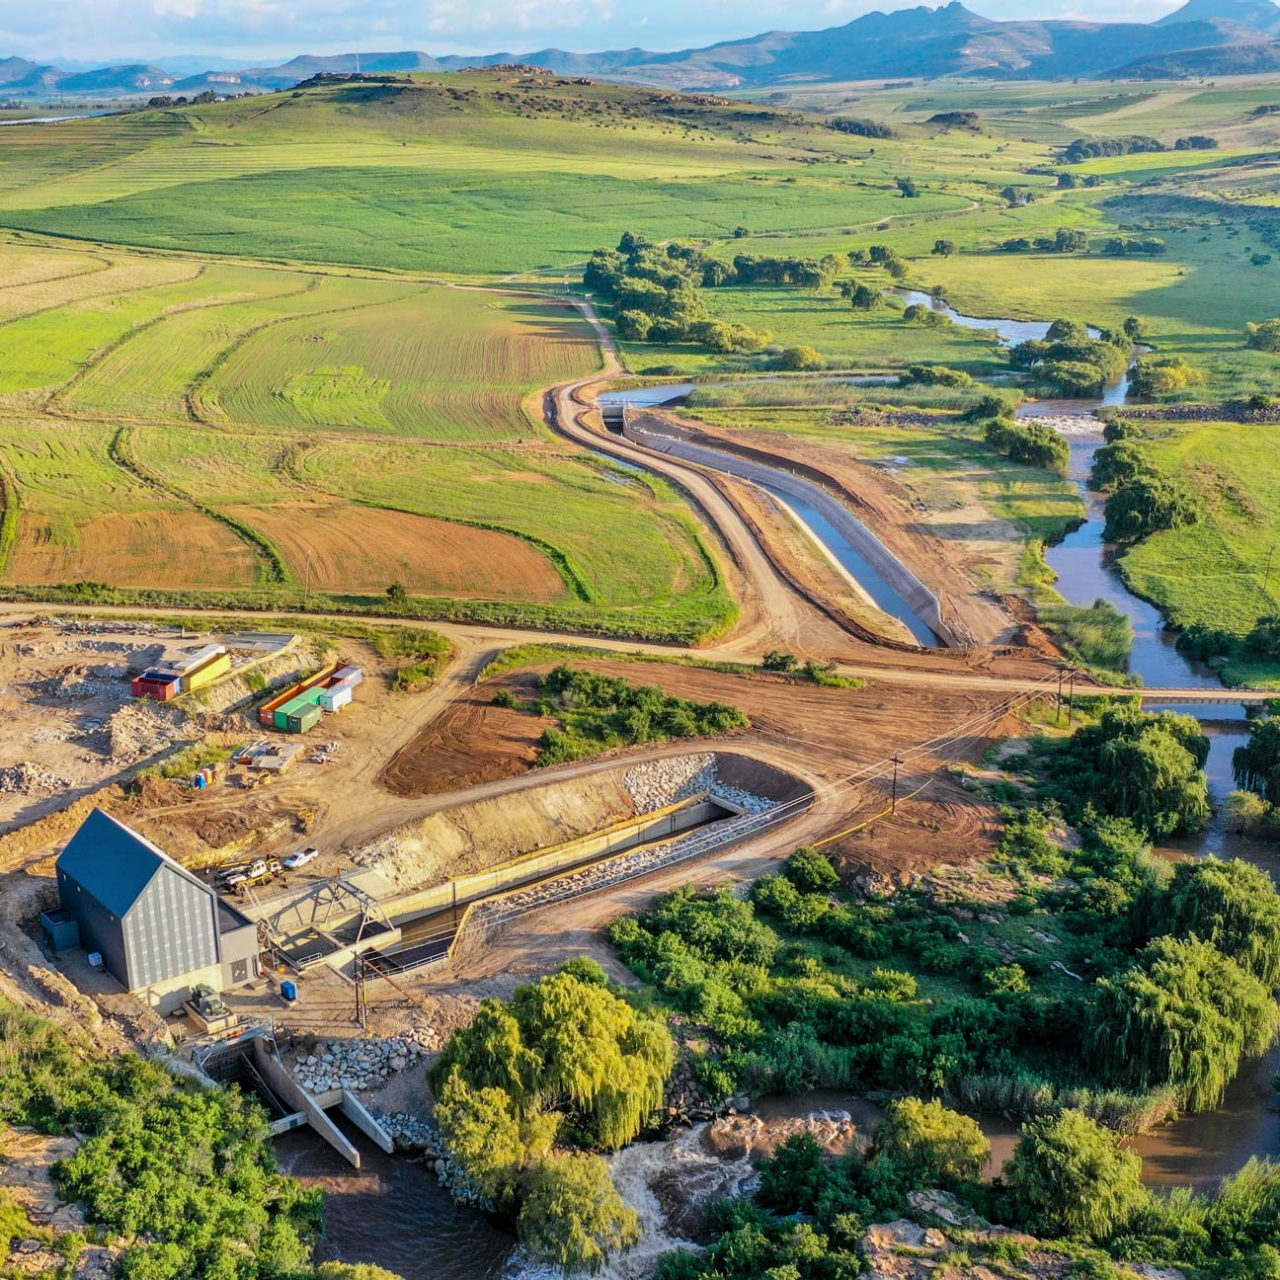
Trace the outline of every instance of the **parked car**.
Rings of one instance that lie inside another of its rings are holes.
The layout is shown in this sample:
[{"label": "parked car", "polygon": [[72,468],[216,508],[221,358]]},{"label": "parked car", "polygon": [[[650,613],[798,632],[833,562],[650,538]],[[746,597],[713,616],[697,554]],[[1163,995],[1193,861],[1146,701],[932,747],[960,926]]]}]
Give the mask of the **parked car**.
[{"label": "parked car", "polygon": [[319,850],[313,847],[309,847],[290,854],[284,858],[283,863],[284,867],[290,869],[297,869],[306,865],[319,855]]}]

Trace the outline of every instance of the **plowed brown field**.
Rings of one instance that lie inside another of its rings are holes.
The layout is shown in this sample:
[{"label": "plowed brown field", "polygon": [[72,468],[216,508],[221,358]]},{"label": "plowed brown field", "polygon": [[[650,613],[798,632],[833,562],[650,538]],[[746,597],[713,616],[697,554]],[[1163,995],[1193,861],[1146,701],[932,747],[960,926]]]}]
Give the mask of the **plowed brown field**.
[{"label": "plowed brown field", "polygon": [[392,582],[401,582],[409,593],[552,603],[566,597],[566,586],[552,562],[537,549],[513,535],[395,511],[340,503],[319,505],[305,504],[231,508],[233,514],[267,536],[279,549],[299,580],[317,589],[338,592],[382,593]]},{"label": "plowed brown field", "polygon": [[256,554],[227,527],[197,511],[155,511],[138,513],[109,513],[78,524],[74,540],[56,538],[54,523],[43,517],[21,514],[18,539],[4,576],[7,581],[26,586],[94,581],[122,587],[213,588],[251,586],[256,578]]}]

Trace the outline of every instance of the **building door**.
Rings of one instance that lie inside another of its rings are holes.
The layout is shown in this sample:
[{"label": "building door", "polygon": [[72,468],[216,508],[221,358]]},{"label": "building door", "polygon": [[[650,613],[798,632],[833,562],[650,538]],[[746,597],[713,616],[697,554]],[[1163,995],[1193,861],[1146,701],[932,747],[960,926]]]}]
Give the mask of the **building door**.
[{"label": "building door", "polygon": [[248,959],[238,959],[232,961],[231,968],[231,978],[233,986],[248,981]]}]

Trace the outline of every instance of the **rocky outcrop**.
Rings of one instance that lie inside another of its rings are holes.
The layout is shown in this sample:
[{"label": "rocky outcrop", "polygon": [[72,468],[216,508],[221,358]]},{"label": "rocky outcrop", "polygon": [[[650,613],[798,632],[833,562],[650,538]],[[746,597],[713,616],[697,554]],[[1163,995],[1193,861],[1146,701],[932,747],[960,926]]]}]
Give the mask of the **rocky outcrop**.
[{"label": "rocky outcrop", "polygon": [[[1079,1255],[1067,1255],[1032,1237],[989,1224],[964,1207],[954,1196],[942,1191],[914,1191],[908,1197],[911,1210],[919,1221],[905,1218],[869,1226],[858,1247],[866,1263],[865,1280],[1066,1280],[1078,1273]],[[1186,1280],[1182,1272],[1143,1264],[1117,1264],[1117,1274],[1136,1280]]]}]

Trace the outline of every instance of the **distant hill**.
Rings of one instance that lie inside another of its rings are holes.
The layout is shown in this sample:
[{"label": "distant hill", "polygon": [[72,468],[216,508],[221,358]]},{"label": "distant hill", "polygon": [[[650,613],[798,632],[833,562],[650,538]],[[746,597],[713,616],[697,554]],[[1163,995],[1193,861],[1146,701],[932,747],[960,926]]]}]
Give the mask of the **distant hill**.
[{"label": "distant hill", "polygon": [[1151,56],[1136,60],[1119,69],[1119,74],[1129,78],[1152,79],[1173,79],[1271,73],[1280,71],[1280,40],[1262,40],[1245,44]]},{"label": "distant hill", "polygon": [[1155,25],[1166,26],[1192,21],[1210,22],[1219,21],[1229,21],[1250,29],[1267,33],[1280,33],[1280,7],[1271,0],[1189,0],[1181,8],[1159,20]]},{"label": "distant hill", "polygon": [[438,71],[508,63],[533,64],[564,74],[689,89],[768,86],[788,83],[936,77],[954,75],[1030,78],[1223,75],[1271,68],[1270,40],[1280,38],[1280,6],[1270,0],[1190,0],[1179,10],[1154,23],[1111,23],[1070,20],[991,20],[955,1],[938,8],[919,7],[867,14],[841,26],[810,32],[773,31],[702,48],[665,52],[631,49],[584,53],[555,49],[467,57],[410,51],[296,57],[279,65],[235,69],[218,63],[181,77],[159,66],[124,66],[72,73],[14,58],[0,61],[0,88],[11,94],[119,97],[161,92],[230,94],[284,89],[320,73]]}]

